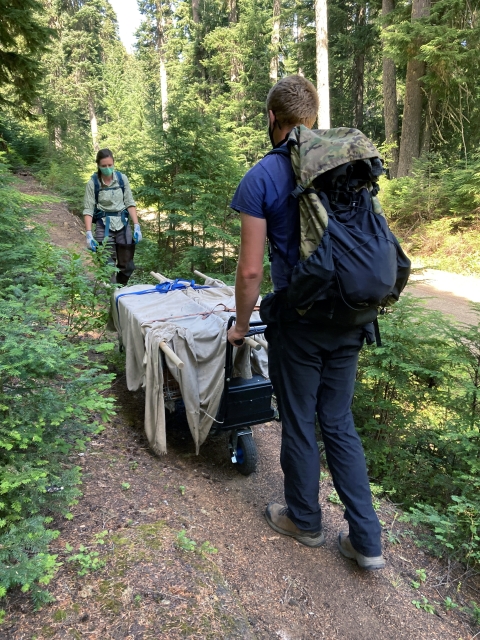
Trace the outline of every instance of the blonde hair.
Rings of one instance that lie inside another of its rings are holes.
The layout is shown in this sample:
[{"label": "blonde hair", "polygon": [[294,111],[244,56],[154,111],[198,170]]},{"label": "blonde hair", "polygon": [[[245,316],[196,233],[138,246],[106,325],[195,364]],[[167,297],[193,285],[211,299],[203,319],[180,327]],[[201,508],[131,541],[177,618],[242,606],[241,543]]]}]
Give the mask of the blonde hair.
[{"label": "blonde hair", "polygon": [[281,126],[286,125],[294,125],[303,124],[311,129],[316,119],[319,106],[319,101],[317,92],[313,84],[301,75],[292,75],[280,79],[270,90],[268,94],[266,103],[267,111],[271,110],[275,115],[277,120]]}]

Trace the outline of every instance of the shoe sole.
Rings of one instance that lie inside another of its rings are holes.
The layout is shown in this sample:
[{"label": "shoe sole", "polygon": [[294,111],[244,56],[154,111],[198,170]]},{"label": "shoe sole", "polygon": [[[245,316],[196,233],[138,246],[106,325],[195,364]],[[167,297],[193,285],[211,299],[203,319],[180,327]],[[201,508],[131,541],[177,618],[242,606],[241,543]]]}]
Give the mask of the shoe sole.
[{"label": "shoe sole", "polygon": [[[337,545],[340,552],[343,556],[349,559],[356,561],[357,565],[364,570],[370,571],[374,571],[381,570],[385,567],[385,561],[377,563],[373,562],[369,565],[370,564],[362,564],[359,560],[357,556],[361,554],[354,553],[354,555],[342,547],[341,542],[341,534],[339,534],[337,541]],[[365,557],[365,560],[369,561],[369,558]]]},{"label": "shoe sole", "polygon": [[326,540],[323,531],[318,538],[314,538],[302,537],[285,530],[279,527],[269,518],[267,513],[265,513],[265,518],[270,527],[278,533],[287,536],[292,537],[302,544],[308,547],[313,548],[317,548],[325,545]]}]

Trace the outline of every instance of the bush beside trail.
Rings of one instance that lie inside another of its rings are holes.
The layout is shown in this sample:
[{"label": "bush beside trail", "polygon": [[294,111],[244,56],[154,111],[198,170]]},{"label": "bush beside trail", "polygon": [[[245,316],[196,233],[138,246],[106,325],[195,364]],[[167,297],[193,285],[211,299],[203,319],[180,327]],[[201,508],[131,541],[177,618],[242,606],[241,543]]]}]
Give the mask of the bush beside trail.
[{"label": "bush beside trail", "polygon": [[478,155],[471,157],[467,166],[464,160],[447,165],[444,158],[438,155],[432,154],[417,161],[411,176],[392,180],[382,179],[381,184],[380,198],[385,211],[397,234],[404,239],[407,252],[423,266],[441,269],[466,275],[480,275],[480,159]]},{"label": "bush beside trail", "polygon": [[79,255],[63,253],[46,242],[43,231],[35,226],[33,212],[41,206],[40,198],[20,194],[14,187],[5,164],[0,164],[0,223],[2,227],[2,251],[0,255],[0,518],[0,597],[15,586],[31,592],[38,605],[49,598],[43,587],[53,578],[57,565],[56,556],[49,553],[49,543],[59,535],[54,528],[54,518],[59,515],[69,518],[69,508],[79,497],[80,468],[75,462],[75,453],[81,451],[90,435],[99,431],[102,423],[113,414],[113,401],[105,395],[113,378],[91,355],[110,347],[84,333],[98,330],[105,325],[109,290],[103,283],[109,281],[110,269],[100,257],[96,266],[87,266]]},{"label": "bush beside trail", "polygon": [[433,552],[474,565],[480,565],[480,465],[478,455],[480,440],[480,305],[471,305],[478,314],[478,324],[473,327],[451,324],[443,314],[426,309],[419,300],[406,294],[395,307],[393,312],[380,317],[383,346],[363,349],[360,355],[356,394],[353,406],[356,423],[364,443],[370,475],[399,503],[414,523],[427,525],[433,533],[433,538],[425,540]]}]

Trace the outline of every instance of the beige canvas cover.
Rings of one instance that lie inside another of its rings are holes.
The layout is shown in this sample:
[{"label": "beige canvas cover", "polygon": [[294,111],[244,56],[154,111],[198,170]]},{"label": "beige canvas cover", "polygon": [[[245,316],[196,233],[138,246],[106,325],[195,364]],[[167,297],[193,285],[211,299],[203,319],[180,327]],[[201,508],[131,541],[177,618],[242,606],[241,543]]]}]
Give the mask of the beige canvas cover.
[{"label": "beige canvas cover", "polygon": [[[181,371],[166,358],[165,364],[179,385],[186,412],[188,422],[197,452],[209,433],[217,412],[223,390],[226,340],[226,325],[230,316],[235,314],[234,289],[217,280],[208,279],[206,283],[210,288],[197,290],[190,288],[158,294],[154,285],[136,285],[116,290],[112,302],[112,312],[114,323],[126,353],[126,368],[127,386],[130,391],[145,387],[145,431],[151,447],[158,454],[166,454],[165,411],[174,407],[165,405],[164,392],[164,375],[159,345],[163,340],[186,365]],[[236,349],[234,375],[247,378],[252,376],[252,371],[268,378],[267,355],[264,350],[253,351],[247,346]],[[141,291],[153,291],[143,295],[125,295]],[[260,320],[259,315],[256,311],[252,316],[252,320]]]}]

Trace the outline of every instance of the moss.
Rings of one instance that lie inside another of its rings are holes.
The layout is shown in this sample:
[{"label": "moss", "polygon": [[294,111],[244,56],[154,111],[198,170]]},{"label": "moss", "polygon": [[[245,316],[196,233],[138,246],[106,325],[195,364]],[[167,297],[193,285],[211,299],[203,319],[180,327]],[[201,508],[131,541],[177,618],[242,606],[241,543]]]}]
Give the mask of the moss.
[{"label": "moss", "polygon": [[158,550],[163,548],[163,539],[162,532],[163,534],[166,526],[164,521],[159,521],[157,522],[139,526],[137,531],[142,541],[149,549]]},{"label": "moss", "polygon": [[66,619],[68,615],[66,611],[61,609],[59,609],[54,612],[52,617],[54,622],[62,622]]},{"label": "moss", "polygon": [[122,596],[126,588],[126,584],[122,582],[113,582],[109,580],[105,580],[100,583],[99,587],[100,595],[98,599],[102,607],[103,608],[115,614],[119,614],[124,606],[122,599]]},{"label": "moss", "polygon": [[123,546],[128,544],[132,541],[127,537],[123,537],[119,535],[112,535],[110,539],[112,543],[116,546]]}]

